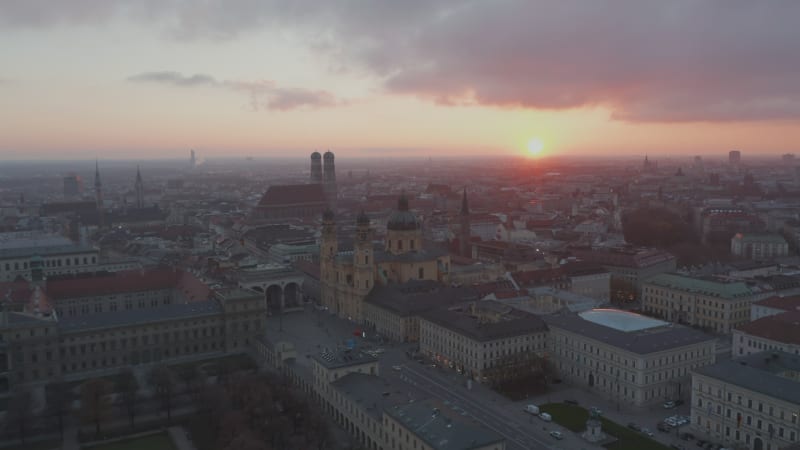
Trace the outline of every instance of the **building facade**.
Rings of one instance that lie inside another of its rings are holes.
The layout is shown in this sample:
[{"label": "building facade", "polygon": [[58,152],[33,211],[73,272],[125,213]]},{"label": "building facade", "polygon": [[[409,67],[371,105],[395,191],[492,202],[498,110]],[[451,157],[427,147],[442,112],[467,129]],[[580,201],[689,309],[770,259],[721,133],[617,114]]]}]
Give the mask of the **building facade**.
[{"label": "building facade", "polygon": [[789,251],[788,243],[783,237],[778,234],[750,233],[737,233],[731,239],[731,254],[755,260],[769,259],[787,256]]},{"label": "building facade", "polygon": [[744,356],[765,351],[780,351],[795,355],[800,354],[800,311],[790,311],[779,314],[766,316],[744,324],[732,331],[732,357]]},{"label": "building facade", "polygon": [[750,321],[751,304],[758,296],[743,282],[709,278],[697,278],[674,274],[663,274],[652,278],[644,284],[642,296],[642,308],[647,313],[672,322],[697,326],[709,329],[719,333],[729,333],[735,328]]},{"label": "building facade", "polygon": [[777,450],[800,444],[800,375],[800,364],[796,355],[776,351],[756,353],[745,357],[723,361],[695,370],[692,377],[691,420],[695,433],[710,437],[728,447],[758,450]]},{"label": "building facade", "polygon": [[543,317],[549,328],[548,346],[561,377],[572,381],[617,402],[637,406],[644,406],[669,400],[688,399],[691,370],[715,362],[715,342],[713,337],[687,327],[673,327],[667,323],[624,311],[599,309],[578,314],[562,314]]},{"label": "building facade", "polygon": [[533,352],[541,356],[545,355],[547,340],[547,326],[540,318],[532,314],[517,310],[496,301],[479,301],[456,307],[435,309],[422,314],[420,321],[420,351],[435,360],[477,378],[482,377],[485,371],[504,363],[505,359],[515,355]]},{"label": "building facade", "polygon": [[0,234],[0,282],[7,282],[22,279],[30,281],[32,277],[32,271],[39,269],[45,277],[56,275],[62,275],[97,271],[98,261],[98,249],[87,245],[77,244],[62,236],[54,235],[46,235],[17,232]]},{"label": "building facade", "polygon": [[407,198],[403,194],[398,202],[398,208],[388,219],[385,245],[376,248],[369,217],[362,212],[357,219],[355,240],[353,250],[348,252],[339,252],[337,230],[332,211],[324,213],[320,250],[320,271],[322,304],[341,317],[360,322],[364,320],[364,300],[372,288],[377,284],[399,283],[414,280],[433,280],[447,283],[450,259],[446,251],[433,248],[427,248],[422,238],[421,224],[415,215],[410,211]]}]

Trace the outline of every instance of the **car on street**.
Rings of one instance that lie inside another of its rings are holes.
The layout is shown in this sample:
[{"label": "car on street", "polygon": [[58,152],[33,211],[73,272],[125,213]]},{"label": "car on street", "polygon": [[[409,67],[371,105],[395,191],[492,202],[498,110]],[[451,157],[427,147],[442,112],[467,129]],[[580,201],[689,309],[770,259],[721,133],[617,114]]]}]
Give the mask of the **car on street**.
[{"label": "car on street", "polygon": [[392,369],[396,371],[401,371],[402,369],[403,368],[399,365],[396,365],[392,366]]},{"label": "car on street", "polygon": [[562,440],[564,438],[563,434],[560,431],[554,430],[550,432],[550,436],[558,440]]},{"label": "car on street", "polygon": [[603,411],[599,408],[593,406],[593,407],[590,408],[590,413],[597,416],[601,416],[603,415]]},{"label": "car on street", "polygon": [[635,431],[640,431],[641,429],[641,428],[638,424],[631,422],[632,423],[628,423],[627,427]]},{"label": "car on street", "polygon": [[676,401],[667,401],[662,404],[664,409],[672,409],[676,407],[677,406],[675,402]]},{"label": "car on street", "polygon": [[544,420],[546,422],[550,422],[552,421],[552,417],[550,414],[543,412],[539,414],[540,419]]},{"label": "car on street", "polygon": [[650,437],[654,437],[654,433],[647,428],[642,428],[641,431],[641,433],[646,435]]}]

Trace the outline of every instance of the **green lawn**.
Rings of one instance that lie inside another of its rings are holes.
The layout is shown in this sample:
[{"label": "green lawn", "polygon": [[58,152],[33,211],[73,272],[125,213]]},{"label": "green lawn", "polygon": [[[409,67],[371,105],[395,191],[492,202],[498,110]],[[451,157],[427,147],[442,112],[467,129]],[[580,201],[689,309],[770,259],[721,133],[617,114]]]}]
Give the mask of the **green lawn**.
[{"label": "green lawn", "polygon": [[101,444],[93,446],[84,446],[83,450],[177,450],[167,433],[163,432],[142,437],[123,440],[107,444]]},{"label": "green lawn", "polygon": [[[603,431],[608,434],[615,437],[617,441],[605,446],[608,450],[669,450],[669,447],[661,444],[638,432],[628,429],[626,426],[618,424],[605,418],[601,417]],[[541,411],[549,413],[555,422],[574,432],[581,432],[585,430],[585,426],[589,416],[589,412],[585,409],[579,406],[561,403],[553,403],[540,406]]]}]

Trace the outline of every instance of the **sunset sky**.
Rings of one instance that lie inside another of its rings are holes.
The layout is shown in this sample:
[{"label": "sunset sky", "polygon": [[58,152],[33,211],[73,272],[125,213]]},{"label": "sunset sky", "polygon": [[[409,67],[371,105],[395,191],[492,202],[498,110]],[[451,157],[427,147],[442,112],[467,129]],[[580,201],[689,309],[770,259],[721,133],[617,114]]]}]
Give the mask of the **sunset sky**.
[{"label": "sunset sky", "polygon": [[205,157],[228,155],[279,156],[306,155],[314,149],[333,149],[339,157],[457,155],[524,154],[532,138],[542,140],[545,154],[721,154],[735,148],[748,154],[796,151],[800,139],[800,1],[688,0],[427,1],[417,0],[138,0],[0,0],[0,159],[184,157],[192,147]]}]

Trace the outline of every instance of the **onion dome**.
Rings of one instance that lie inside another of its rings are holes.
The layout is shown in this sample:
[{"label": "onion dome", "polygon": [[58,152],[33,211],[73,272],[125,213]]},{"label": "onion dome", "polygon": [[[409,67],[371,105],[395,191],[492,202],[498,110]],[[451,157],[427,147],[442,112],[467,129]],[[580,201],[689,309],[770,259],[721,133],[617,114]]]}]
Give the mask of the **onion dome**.
[{"label": "onion dome", "polygon": [[322,157],[320,153],[316,151],[314,151],[311,155],[311,159],[314,160],[321,160]]},{"label": "onion dome", "polygon": [[324,160],[329,161],[335,160],[334,159],[334,153],[329,150],[330,151],[326,151],[323,156]]},{"label": "onion dome", "polygon": [[409,202],[404,192],[398,200],[398,208],[390,216],[388,220],[387,227],[388,230],[396,230],[400,231],[407,230],[415,230],[420,229],[420,223],[414,213],[409,210]]}]

